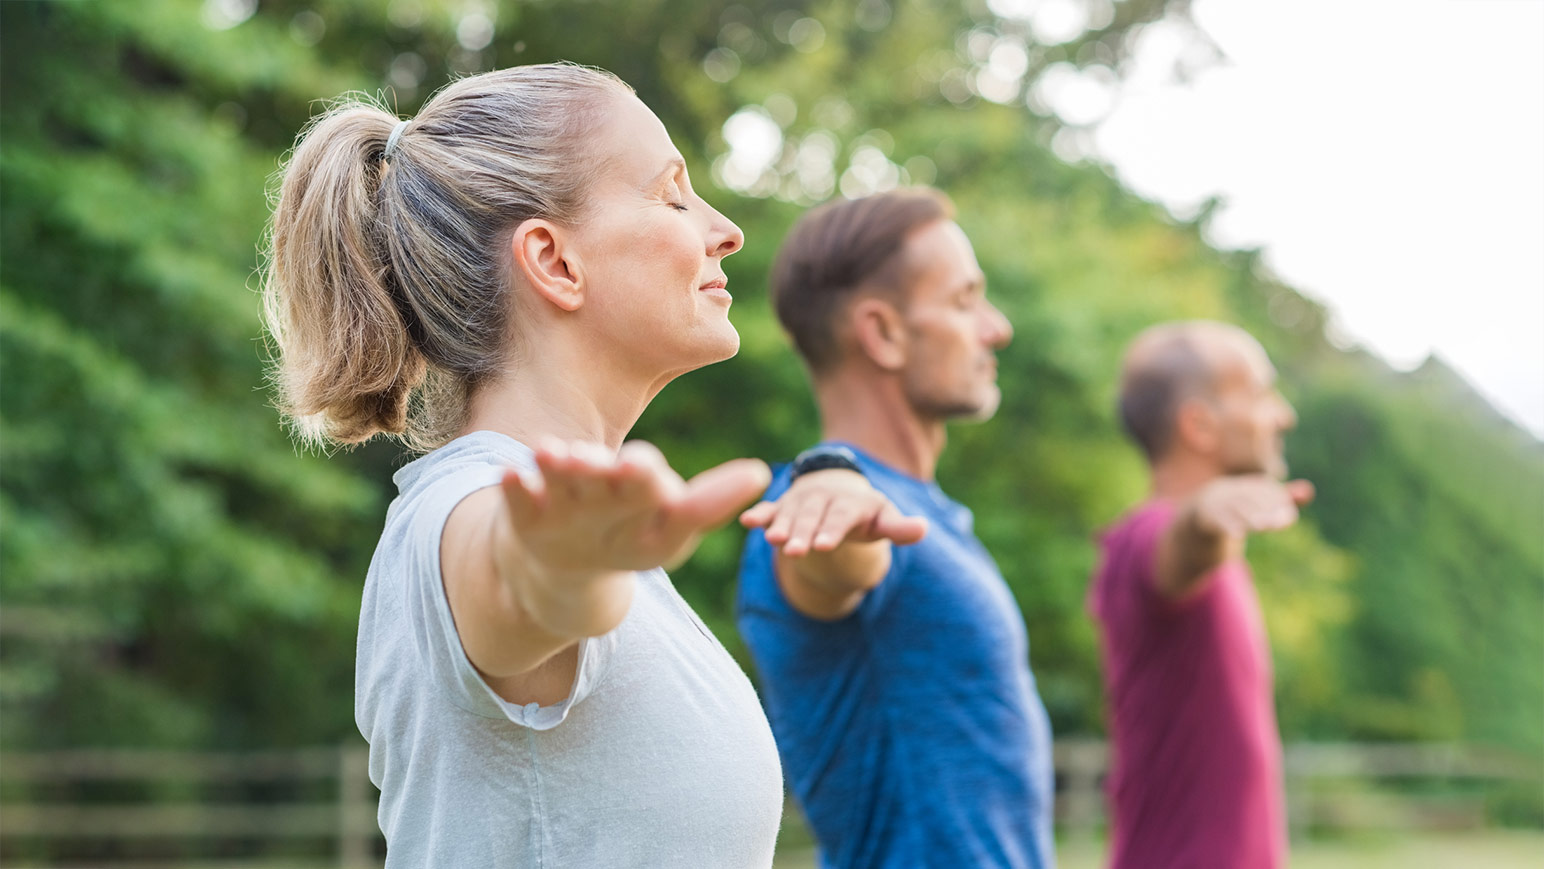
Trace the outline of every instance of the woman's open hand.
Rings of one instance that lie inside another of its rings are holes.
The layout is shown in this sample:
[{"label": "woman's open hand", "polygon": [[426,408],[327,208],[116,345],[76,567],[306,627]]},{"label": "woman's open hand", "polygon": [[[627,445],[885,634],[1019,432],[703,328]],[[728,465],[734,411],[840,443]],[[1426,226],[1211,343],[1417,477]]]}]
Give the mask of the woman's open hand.
[{"label": "woman's open hand", "polygon": [[764,462],[750,459],[732,460],[684,481],[651,443],[631,441],[614,453],[599,444],[553,440],[543,441],[535,451],[537,473],[508,472],[501,483],[508,520],[528,558],[535,560],[548,572],[573,573],[644,569],[679,564],[693,551],[702,534],[723,523],[764,490],[771,476]]}]

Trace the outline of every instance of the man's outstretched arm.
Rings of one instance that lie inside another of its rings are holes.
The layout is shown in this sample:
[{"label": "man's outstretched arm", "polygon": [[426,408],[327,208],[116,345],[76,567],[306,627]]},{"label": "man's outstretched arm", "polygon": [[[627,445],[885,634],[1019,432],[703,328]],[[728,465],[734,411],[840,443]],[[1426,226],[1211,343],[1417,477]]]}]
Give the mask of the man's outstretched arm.
[{"label": "man's outstretched arm", "polygon": [[1298,508],[1312,500],[1315,487],[1304,479],[1284,483],[1264,474],[1214,479],[1179,506],[1174,518],[1159,540],[1156,557],[1156,583],[1158,591],[1170,600],[1182,599],[1200,588],[1205,577],[1226,560],[1241,556],[1245,538],[1250,533],[1281,529],[1294,524],[1298,518]]},{"label": "man's outstretched arm", "polygon": [[759,503],[742,514],[741,523],[747,527],[765,529],[766,540],[774,549],[774,569],[784,594],[797,611],[814,619],[833,620],[848,616],[889,571],[893,544],[915,543],[926,534],[926,519],[904,516],[856,470],[830,469],[800,475],[779,499]]}]

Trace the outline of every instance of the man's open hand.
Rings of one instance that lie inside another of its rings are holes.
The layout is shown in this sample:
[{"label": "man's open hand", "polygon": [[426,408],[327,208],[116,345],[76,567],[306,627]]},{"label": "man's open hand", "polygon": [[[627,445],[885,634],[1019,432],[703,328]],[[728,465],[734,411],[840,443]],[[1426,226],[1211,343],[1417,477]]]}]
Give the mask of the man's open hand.
[{"label": "man's open hand", "polygon": [[1210,483],[1197,494],[1194,508],[1196,527],[1203,532],[1236,539],[1254,532],[1277,530],[1295,524],[1299,515],[1299,507],[1312,501],[1315,491],[1313,485],[1304,479],[1283,482],[1263,474],[1220,478]]},{"label": "man's open hand", "polygon": [[847,542],[864,543],[887,540],[897,544],[910,544],[921,540],[928,529],[924,518],[905,516],[858,472],[840,469],[827,469],[799,476],[779,500],[760,502],[740,516],[743,526],[764,528],[767,541],[788,557],[799,557],[811,552],[829,552]]}]

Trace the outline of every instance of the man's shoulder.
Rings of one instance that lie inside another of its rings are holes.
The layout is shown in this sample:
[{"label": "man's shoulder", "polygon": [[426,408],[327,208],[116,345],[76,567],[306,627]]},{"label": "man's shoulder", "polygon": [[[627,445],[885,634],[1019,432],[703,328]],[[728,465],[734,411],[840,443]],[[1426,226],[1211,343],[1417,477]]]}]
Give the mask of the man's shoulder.
[{"label": "man's shoulder", "polygon": [[1154,498],[1140,503],[1130,508],[1101,532],[1098,538],[1104,550],[1155,545],[1158,534],[1172,521],[1175,506],[1167,500]]},{"label": "man's shoulder", "polygon": [[1151,584],[1159,537],[1172,519],[1173,506],[1153,498],[1133,507],[1099,533],[1098,540],[1101,556],[1094,572],[1090,591],[1089,604],[1096,613],[1105,612],[1116,597],[1124,597],[1128,591]]}]

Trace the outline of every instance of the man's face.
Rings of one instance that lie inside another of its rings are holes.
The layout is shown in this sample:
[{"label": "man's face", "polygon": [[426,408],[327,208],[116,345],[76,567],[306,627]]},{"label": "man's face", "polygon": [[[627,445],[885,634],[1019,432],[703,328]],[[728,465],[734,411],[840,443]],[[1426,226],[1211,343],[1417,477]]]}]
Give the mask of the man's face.
[{"label": "man's face", "polygon": [[1279,478],[1286,477],[1287,467],[1283,452],[1283,434],[1296,425],[1296,412],[1276,388],[1276,373],[1263,350],[1252,340],[1241,339],[1223,353],[1219,365],[1216,391],[1213,401],[1219,423],[1219,462],[1224,473],[1233,475],[1263,473]]},{"label": "man's face", "polygon": [[917,229],[906,241],[903,253],[911,272],[902,314],[908,349],[901,378],[908,399],[919,416],[936,420],[991,418],[1000,403],[995,352],[1011,341],[1012,329],[1006,318],[985,297],[985,279],[968,238],[955,222],[940,220]]}]

